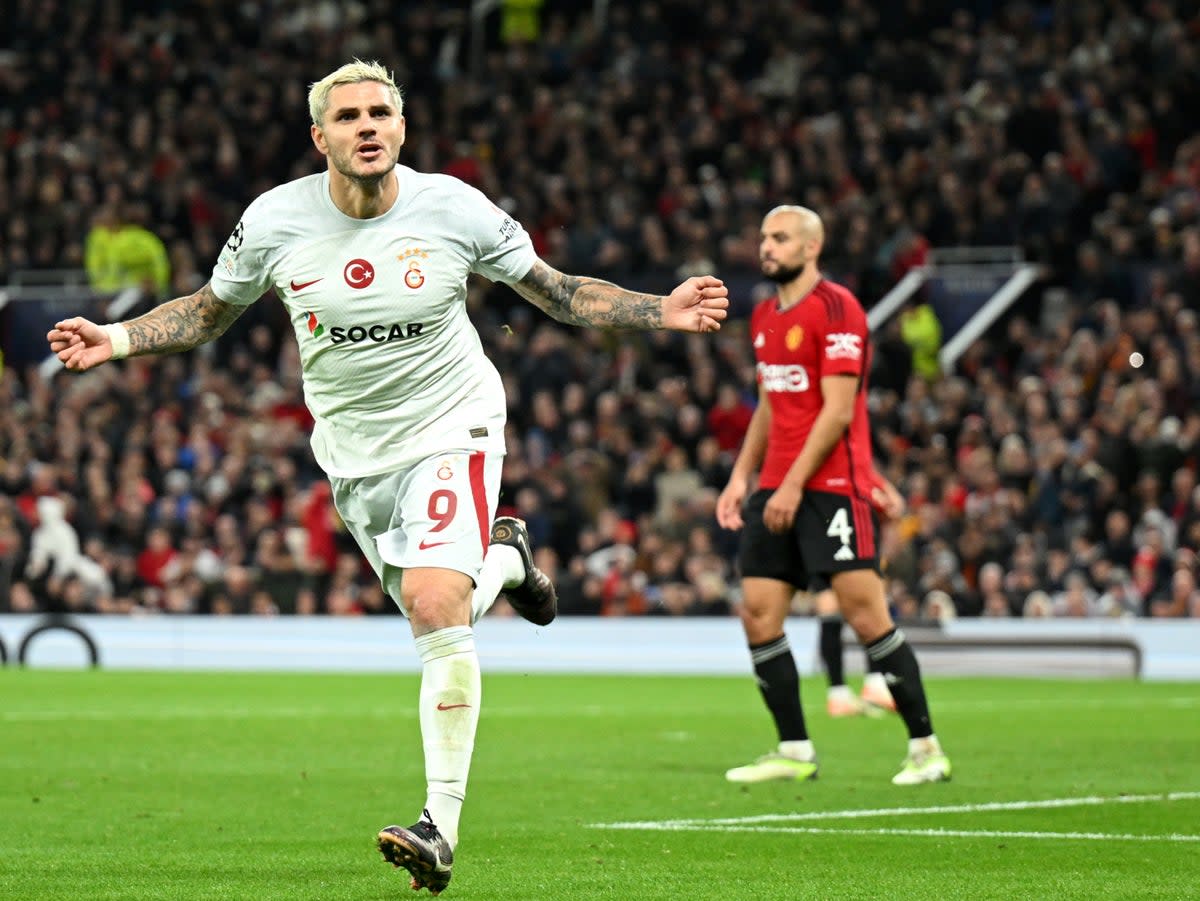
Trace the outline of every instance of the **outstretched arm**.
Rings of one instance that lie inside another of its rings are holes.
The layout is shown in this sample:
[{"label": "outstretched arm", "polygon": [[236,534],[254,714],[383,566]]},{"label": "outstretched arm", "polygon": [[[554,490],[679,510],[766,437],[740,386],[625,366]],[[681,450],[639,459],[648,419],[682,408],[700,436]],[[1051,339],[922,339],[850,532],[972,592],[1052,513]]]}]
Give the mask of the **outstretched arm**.
[{"label": "outstretched arm", "polygon": [[516,292],[555,319],[568,324],[610,329],[670,329],[693,332],[716,331],[727,315],[728,291],[720,280],[710,276],[688,278],[668,296],[632,292],[604,280],[562,274],[539,259],[522,279],[512,285]]},{"label": "outstretched arm", "polygon": [[127,356],[181,352],[218,338],[241,314],[246,308],[224,302],[215,296],[209,283],[193,294],[165,302],[142,316],[116,326],[100,326],[80,316],[57,323],[47,336],[51,349],[68,369],[84,371],[111,359]]}]

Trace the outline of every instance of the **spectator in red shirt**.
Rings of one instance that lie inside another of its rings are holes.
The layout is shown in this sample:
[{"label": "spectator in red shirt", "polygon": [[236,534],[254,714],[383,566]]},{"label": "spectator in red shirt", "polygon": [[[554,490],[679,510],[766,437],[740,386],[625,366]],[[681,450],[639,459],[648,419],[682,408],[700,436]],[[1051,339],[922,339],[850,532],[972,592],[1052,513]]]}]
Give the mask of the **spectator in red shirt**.
[{"label": "spectator in red shirt", "polygon": [[721,450],[725,452],[736,453],[744,438],[754,412],[752,406],[747,403],[733,384],[724,383],[719,386],[715,405],[708,411],[707,420],[709,431],[715,438]]},{"label": "spectator in red shirt", "polygon": [[170,533],[165,527],[157,526],[148,531],[146,546],[139,554],[137,560],[137,572],[142,581],[149,586],[161,589],[166,584],[162,572],[175,557],[177,552],[173,546]]}]

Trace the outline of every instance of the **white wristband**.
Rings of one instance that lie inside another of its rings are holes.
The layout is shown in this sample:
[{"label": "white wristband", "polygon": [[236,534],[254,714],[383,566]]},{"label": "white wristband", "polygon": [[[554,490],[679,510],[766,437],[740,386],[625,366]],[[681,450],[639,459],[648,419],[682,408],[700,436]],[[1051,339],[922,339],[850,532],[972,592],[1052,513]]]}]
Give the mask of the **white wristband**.
[{"label": "white wristband", "polygon": [[101,326],[109,338],[112,348],[112,359],[120,359],[128,356],[130,349],[130,339],[129,334],[125,326],[119,323],[114,323]]}]

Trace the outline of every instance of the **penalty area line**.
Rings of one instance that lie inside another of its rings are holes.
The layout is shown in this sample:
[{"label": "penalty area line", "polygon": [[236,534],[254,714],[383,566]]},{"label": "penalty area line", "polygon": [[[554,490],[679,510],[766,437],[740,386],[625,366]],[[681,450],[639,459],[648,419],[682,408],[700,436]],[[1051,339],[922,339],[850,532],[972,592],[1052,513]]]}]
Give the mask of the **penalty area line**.
[{"label": "penalty area line", "polygon": [[[638,828],[649,831],[747,833],[773,833],[851,836],[891,836],[949,838],[991,838],[1109,841],[1200,843],[1200,835],[1174,834],[1146,834],[1071,832],[1049,832],[1014,830],[955,830],[934,828],[922,829],[911,829],[883,827],[866,829],[793,826],[690,824],[664,822],[639,824]],[[632,824],[597,824],[597,828],[622,829],[634,828]]]},{"label": "penalty area line", "polygon": [[[1200,791],[1186,791],[1112,796],[1086,796],[1067,798],[916,807],[903,807],[815,811],[787,814],[771,814],[734,818],[684,819],[658,821],[642,821],[589,824],[591,828],[611,829],[648,830],[723,829],[747,827],[773,823],[781,824],[834,819],[879,818],[899,816],[1013,811],[1091,806],[1200,800]],[[798,828],[787,831],[802,831]]]}]

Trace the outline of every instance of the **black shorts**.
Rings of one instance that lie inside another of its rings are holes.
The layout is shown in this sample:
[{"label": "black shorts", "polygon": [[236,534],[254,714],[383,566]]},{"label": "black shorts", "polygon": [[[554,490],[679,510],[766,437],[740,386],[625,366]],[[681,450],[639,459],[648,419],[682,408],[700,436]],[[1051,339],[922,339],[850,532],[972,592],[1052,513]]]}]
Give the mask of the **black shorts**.
[{"label": "black shorts", "polygon": [[844,571],[864,569],[879,571],[878,522],[874,510],[866,499],[820,491],[806,491],[790,533],[773,533],[768,530],[762,519],[763,510],[774,489],[762,489],[751,494],[743,509],[744,521],[738,559],[742,578],[766,578],[786,582],[799,589],[819,590],[827,586],[830,574]]}]

